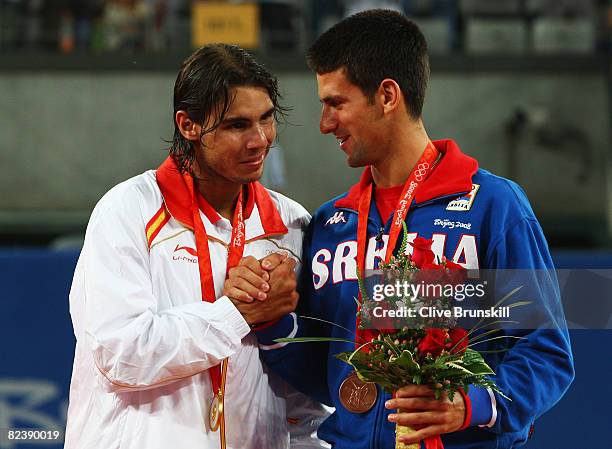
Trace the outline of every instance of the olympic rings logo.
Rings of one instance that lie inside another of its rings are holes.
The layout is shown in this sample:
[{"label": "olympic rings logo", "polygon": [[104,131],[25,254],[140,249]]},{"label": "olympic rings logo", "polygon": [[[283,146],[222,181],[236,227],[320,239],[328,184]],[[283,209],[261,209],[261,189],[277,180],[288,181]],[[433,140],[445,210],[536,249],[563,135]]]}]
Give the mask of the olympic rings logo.
[{"label": "olympic rings logo", "polygon": [[415,177],[418,182],[421,182],[426,174],[430,166],[428,162],[423,162],[418,165],[415,171]]}]

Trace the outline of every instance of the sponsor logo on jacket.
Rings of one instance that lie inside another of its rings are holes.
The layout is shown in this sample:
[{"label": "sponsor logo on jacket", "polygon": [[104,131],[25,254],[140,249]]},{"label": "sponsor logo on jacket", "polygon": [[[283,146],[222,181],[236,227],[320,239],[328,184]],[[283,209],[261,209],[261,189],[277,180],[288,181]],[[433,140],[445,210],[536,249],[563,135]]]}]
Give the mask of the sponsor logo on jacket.
[{"label": "sponsor logo on jacket", "polygon": [[480,187],[480,184],[472,184],[471,191],[465,195],[457,198],[449,202],[445,210],[452,211],[467,211],[471,208],[474,201],[476,195]]},{"label": "sponsor logo on jacket", "polygon": [[454,221],[447,219],[443,219],[436,218],[434,221],[433,225],[435,226],[439,226],[443,228],[453,229],[456,228],[461,228],[469,230],[471,230],[472,223],[466,223],[459,221]]},{"label": "sponsor logo on jacket", "polygon": [[172,259],[178,261],[185,261],[193,263],[198,263],[197,254],[196,249],[186,246],[180,246],[177,244],[174,250]]},{"label": "sponsor logo on jacket", "polygon": [[330,225],[331,224],[346,223],[346,218],[344,217],[344,213],[343,211],[339,211],[334,213],[334,215],[327,220],[324,226]]}]

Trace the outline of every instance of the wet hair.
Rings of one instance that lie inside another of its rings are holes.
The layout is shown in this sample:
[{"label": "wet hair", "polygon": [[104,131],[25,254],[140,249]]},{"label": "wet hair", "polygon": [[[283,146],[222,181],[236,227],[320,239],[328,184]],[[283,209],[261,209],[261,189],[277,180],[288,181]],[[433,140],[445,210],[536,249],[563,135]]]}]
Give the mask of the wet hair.
[{"label": "wet hair", "polygon": [[[178,74],[174,87],[173,108],[174,135],[169,152],[181,173],[190,171],[195,158],[195,146],[193,142],[183,137],[174,118],[179,110],[185,111],[191,120],[203,126],[199,139],[201,143],[205,135],[217,129],[230,107],[235,95],[233,88],[244,86],[265,88],[274,106],[274,116],[276,120],[286,115],[287,109],[280,104],[281,97],[279,93],[277,79],[267,69],[245,50],[235,45],[221,44],[209,44],[198,49],[192,55],[185,59]],[[206,123],[210,118],[214,118],[212,123]]]},{"label": "wet hair", "polygon": [[336,24],[320,36],[308,50],[307,59],[309,67],[319,74],[324,74],[344,68],[348,81],[359,87],[371,103],[381,82],[387,77],[396,81],[402,90],[408,112],[414,120],[421,117],[430,71],[426,40],[416,24],[398,12],[388,10],[376,9],[361,12],[348,17]]}]

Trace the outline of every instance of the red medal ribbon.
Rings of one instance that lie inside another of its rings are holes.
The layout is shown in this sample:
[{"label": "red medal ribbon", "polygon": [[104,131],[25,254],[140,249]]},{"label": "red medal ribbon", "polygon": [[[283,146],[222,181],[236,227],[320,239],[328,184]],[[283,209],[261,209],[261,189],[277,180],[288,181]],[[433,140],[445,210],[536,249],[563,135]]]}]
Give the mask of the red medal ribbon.
[{"label": "red medal ribbon", "polygon": [[[403,228],[402,224],[406,217],[409,209],[418,189],[422,183],[430,174],[434,166],[439,153],[431,141],[430,141],[409,176],[404,186],[394,213],[390,228],[388,244],[384,262],[388,263],[396,245],[399,235]],[[373,187],[371,182],[362,193],[360,198],[358,210],[358,221],[357,240],[358,244],[357,261],[358,269],[362,277],[365,273],[365,263],[367,236],[367,226]]]},{"label": "red medal ribbon", "polygon": [[[409,209],[418,189],[434,168],[439,152],[430,140],[423,153],[415,165],[406,181],[393,215],[384,262],[388,263],[393,253]],[[358,212],[357,245],[357,267],[360,277],[365,280],[365,265],[367,238],[367,227],[373,188],[371,181],[362,193],[359,201]],[[356,341],[363,343],[365,339],[365,332],[359,328],[360,320],[358,314],[356,326]],[[359,308],[362,301],[361,293],[359,293]]]},{"label": "red medal ribbon", "polygon": [[[439,154],[433,143],[429,141],[423,153],[408,177],[401,194],[392,219],[384,262],[388,263],[392,255],[410,207],[418,189],[434,168]],[[367,238],[367,229],[373,186],[371,181],[361,195],[358,208],[357,251],[357,264],[360,277],[365,280],[365,265]],[[368,335],[367,331],[360,329],[360,319],[358,313],[356,323],[356,345],[360,345],[376,335]],[[424,440],[425,449],[444,449],[440,436],[434,436]],[[360,309],[362,302],[362,297],[360,292],[358,297]]]},{"label": "red medal ribbon", "polygon": [[444,446],[442,441],[440,435],[437,435],[426,438],[423,442],[425,447],[425,449],[444,449]]},{"label": "red medal ribbon", "polygon": [[[439,154],[432,142],[430,141],[406,181],[392,219],[384,262],[389,263],[410,207],[418,189],[434,168]],[[373,188],[370,182],[361,195],[358,208],[357,251],[357,265],[361,278],[365,280],[365,264],[367,237],[367,227]],[[437,435],[424,440],[425,449],[444,449],[440,436]],[[356,328],[356,341],[359,345],[368,340],[368,332],[359,328],[360,324],[359,314],[357,315]],[[360,309],[362,301],[361,293],[358,294]],[[376,336],[371,334],[370,338]]]},{"label": "red medal ribbon", "polygon": [[[200,214],[197,198],[198,193],[196,190],[195,182],[192,177],[188,175],[183,175],[189,178],[187,184],[191,187],[193,220],[201,288],[202,300],[209,302],[215,302],[216,298],[210,254],[208,243],[208,237],[203,223]],[[230,269],[236,266],[241,259],[244,251],[245,239],[245,226],[243,214],[243,189],[241,188],[237,201],[232,222],[232,232],[228,252],[228,259],[226,269],[226,276]],[[221,393],[221,364],[209,368],[213,389],[215,395]]]}]

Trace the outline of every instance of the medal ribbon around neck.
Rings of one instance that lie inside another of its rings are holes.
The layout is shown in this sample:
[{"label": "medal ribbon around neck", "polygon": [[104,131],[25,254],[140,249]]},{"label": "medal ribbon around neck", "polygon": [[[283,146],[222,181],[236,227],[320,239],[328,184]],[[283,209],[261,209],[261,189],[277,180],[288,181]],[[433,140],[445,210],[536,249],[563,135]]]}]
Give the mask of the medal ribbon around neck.
[{"label": "medal ribbon around neck", "polygon": [[[200,280],[202,301],[215,302],[216,298],[211,260],[208,244],[208,237],[201,217],[197,199],[197,192],[194,179],[191,177],[192,208],[195,238]],[[226,269],[226,276],[230,269],[237,266],[243,255],[245,242],[245,226],[243,214],[243,190],[241,187],[236,204],[232,224],[232,232],[228,252],[228,257]],[[226,373],[227,367],[227,358],[220,364],[209,368],[214,395],[218,395],[222,407],[225,383],[222,377],[222,364]],[[223,420],[221,416],[222,431],[224,427]]]},{"label": "medal ribbon around neck", "polygon": [[[412,170],[405,184],[394,212],[390,228],[389,237],[384,262],[388,263],[393,253],[409,209],[418,189],[433,170],[437,160],[439,153],[430,140],[423,153]],[[370,182],[361,195],[358,207],[357,250],[357,268],[361,279],[365,279],[365,265],[367,238],[367,227],[373,188],[374,183]],[[358,313],[356,325],[356,346],[361,346],[365,332],[359,328],[361,320]],[[360,310],[363,299],[360,291],[358,297]]]},{"label": "medal ribbon around neck", "polygon": [[[431,173],[438,161],[439,153],[430,140],[421,157],[411,172],[405,184],[394,212],[390,228],[388,244],[385,255],[384,263],[388,263],[393,253],[409,209],[418,189]],[[358,221],[357,240],[358,244],[357,259],[357,265],[361,278],[365,280],[365,264],[367,233],[367,226],[373,187],[371,182],[360,197],[358,209]],[[426,449],[445,449],[439,435],[426,438],[423,442]],[[356,322],[356,347],[360,346],[367,333],[359,328],[360,324],[359,313]],[[358,295],[358,306],[360,311],[362,301],[361,291]]]}]

